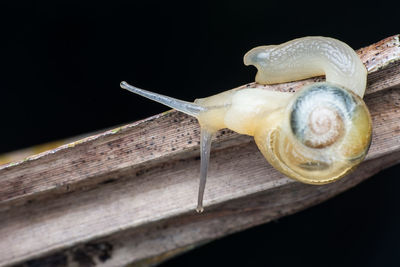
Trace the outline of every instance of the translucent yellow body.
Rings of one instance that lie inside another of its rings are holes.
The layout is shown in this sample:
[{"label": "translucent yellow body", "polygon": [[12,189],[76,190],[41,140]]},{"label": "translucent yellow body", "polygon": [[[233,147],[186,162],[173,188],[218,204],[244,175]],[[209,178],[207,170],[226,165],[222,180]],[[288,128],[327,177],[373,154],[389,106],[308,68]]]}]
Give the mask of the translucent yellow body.
[{"label": "translucent yellow body", "polygon": [[121,87],[196,117],[199,121],[202,130],[201,137],[201,173],[197,211],[201,212],[212,136],[219,129],[228,128],[239,133],[254,136],[257,145],[264,156],[272,166],[289,177],[309,184],[321,184],[334,181],[342,177],[357,166],[365,157],[371,141],[371,119],[367,108],[362,99],[365,91],[367,71],[355,52],[349,46],[335,39],[323,37],[304,37],[280,45],[260,46],[251,50],[244,56],[244,64],[253,65],[257,68],[256,82],[262,84],[278,83],[292,81],[320,75],[326,75],[326,82],[310,85],[295,93],[270,91],[256,88],[234,89],[206,98],[198,99],[191,103],[164,96],[134,87],[122,82]]}]

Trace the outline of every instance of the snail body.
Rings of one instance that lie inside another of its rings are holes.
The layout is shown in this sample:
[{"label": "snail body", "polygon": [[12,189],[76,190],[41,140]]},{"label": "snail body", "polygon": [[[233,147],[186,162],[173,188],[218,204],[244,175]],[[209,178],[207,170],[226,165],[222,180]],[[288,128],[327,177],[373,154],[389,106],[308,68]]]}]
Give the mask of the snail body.
[{"label": "snail body", "polygon": [[346,175],[358,165],[365,157],[371,141],[372,124],[369,112],[362,98],[365,91],[367,71],[355,51],[342,42],[331,38],[321,37],[303,37],[280,45],[262,46],[250,50],[244,57],[244,64],[253,65],[257,68],[256,82],[262,84],[281,83],[325,74],[326,82],[313,84],[306,86],[295,93],[271,91],[259,88],[236,88],[205,98],[197,99],[192,103],[157,94],[131,86],[125,82],[121,82],[121,87],[197,118],[201,127],[201,169],[197,211],[201,212],[207,174],[212,136],[218,130],[228,128],[241,134],[253,136],[259,149],[270,164],[288,177],[310,184],[322,184],[332,182]]},{"label": "snail body", "polygon": [[305,37],[292,40],[288,42],[278,45],[261,46],[251,49],[244,57],[244,61],[245,65],[254,65],[258,70],[256,77],[256,82],[262,84],[270,84],[288,82],[322,75],[326,75],[326,81],[331,83],[338,84],[357,94],[362,98],[365,92],[366,84],[367,71],[360,59],[353,49],[346,44],[333,38],[323,37]]}]

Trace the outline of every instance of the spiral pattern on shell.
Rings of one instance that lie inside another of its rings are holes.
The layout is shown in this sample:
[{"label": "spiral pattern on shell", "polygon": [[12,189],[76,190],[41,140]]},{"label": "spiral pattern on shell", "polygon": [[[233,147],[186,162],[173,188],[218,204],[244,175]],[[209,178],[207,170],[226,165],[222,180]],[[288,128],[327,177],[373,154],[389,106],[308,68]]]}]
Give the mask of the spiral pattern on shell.
[{"label": "spiral pattern on shell", "polygon": [[344,134],[347,127],[346,123],[350,121],[356,105],[352,95],[342,88],[335,86],[330,86],[326,83],[321,83],[312,86],[306,90],[302,90],[291,106],[290,115],[290,126],[293,133],[300,142],[308,147],[317,148],[322,148],[330,146],[339,140]]},{"label": "spiral pattern on shell", "polygon": [[368,109],[362,99],[352,92],[338,85],[324,82],[310,85],[297,92],[285,110],[281,112],[281,123],[267,131],[259,131],[255,136],[256,143],[268,161],[277,169],[288,176],[306,183],[319,184],[331,182],[344,176],[363,160],[368,150],[371,140],[371,121]]}]

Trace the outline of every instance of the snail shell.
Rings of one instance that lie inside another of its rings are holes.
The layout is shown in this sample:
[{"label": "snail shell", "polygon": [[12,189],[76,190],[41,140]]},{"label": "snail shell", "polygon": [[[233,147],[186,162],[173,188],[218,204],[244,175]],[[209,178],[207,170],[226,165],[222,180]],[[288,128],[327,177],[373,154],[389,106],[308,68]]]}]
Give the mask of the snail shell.
[{"label": "snail shell", "polygon": [[304,88],[296,93],[286,109],[277,111],[273,114],[269,115],[255,132],[255,141],[266,159],[278,170],[290,177],[306,183],[319,184],[332,182],[344,176],[363,160],[370,146],[372,129],[370,115],[367,107],[360,97],[354,93],[340,86],[328,83],[317,83]]},{"label": "snail shell", "polygon": [[219,129],[228,128],[239,133],[253,136],[261,152],[271,165],[289,177],[309,184],[320,184],[332,182],[344,176],[356,167],[365,157],[370,145],[372,128],[370,115],[366,106],[362,99],[365,91],[367,72],[354,50],[344,43],[335,39],[323,37],[304,37],[278,45],[260,46],[249,51],[244,57],[244,64],[253,65],[257,68],[256,82],[262,84],[280,83],[302,79],[326,74],[326,82],[309,85],[295,93],[270,91],[257,88],[235,88],[207,98],[197,99],[192,103],[165,96],[131,86],[125,82],[121,82],[121,87],[197,118],[201,127],[201,157],[200,180],[197,211],[201,212],[210,154],[212,136]]}]

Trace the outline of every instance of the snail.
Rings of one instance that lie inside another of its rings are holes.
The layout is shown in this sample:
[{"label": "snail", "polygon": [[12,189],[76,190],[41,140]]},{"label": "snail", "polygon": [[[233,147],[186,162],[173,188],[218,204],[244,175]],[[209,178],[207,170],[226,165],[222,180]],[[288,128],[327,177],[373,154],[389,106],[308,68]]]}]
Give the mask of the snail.
[{"label": "snail", "polygon": [[367,107],[362,99],[365,91],[367,72],[363,64],[353,49],[341,41],[326,37],[303,37],[282,44],[256,47],[245,54],[244,59],[245,65],[254,65],[257,69],[256,84],[272,84],[293,81],[321,75],[325,75],[327,81],[306,85],[295,93],[273,91],[257,88],[236,88],[206,98],[196,99],[193,103],[180,100],[134,87],[123,81],[121,87],[134,93],[158,102],[194,117],[198,119],[201,129],[200,151],[201,155],[200,180],[198,196],[197,212],[203,212],[203,200],[210,155],[211,140],[215,132],[226,127],[238,133],[253,136],[260,151],[270,164],[285,175],[301,182],[311,184],[326,184],[337,180],[349,173],[365,158],[371,142],[372,126],[371,118]]}]

